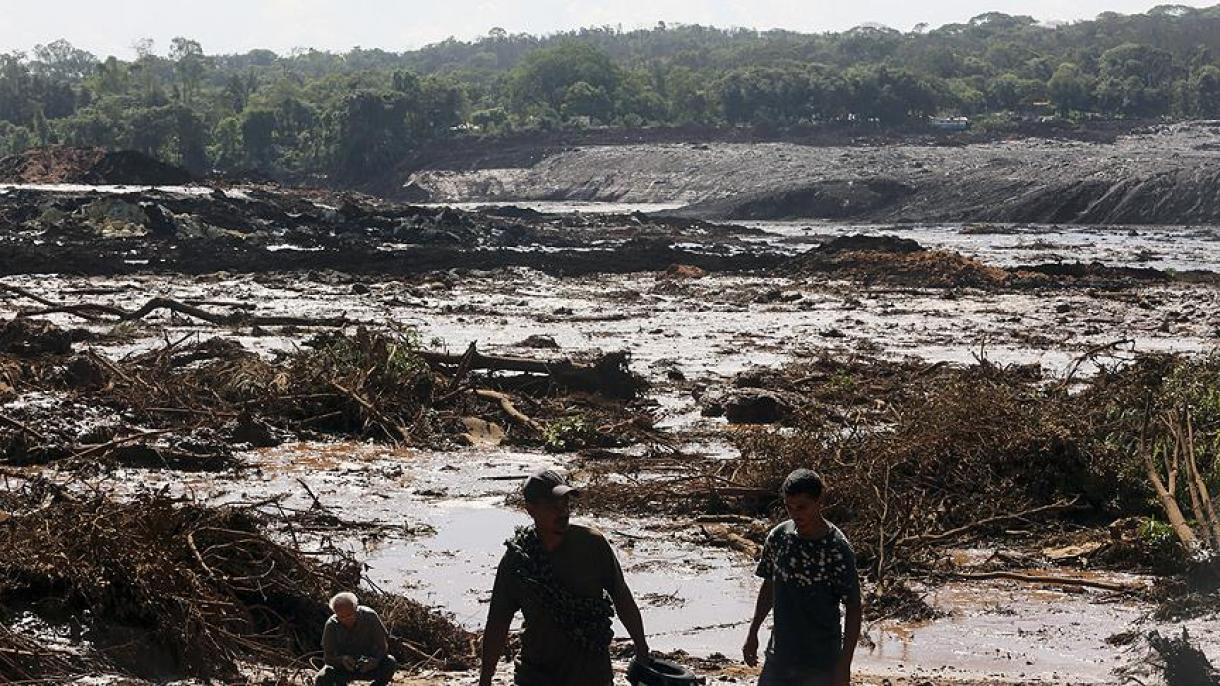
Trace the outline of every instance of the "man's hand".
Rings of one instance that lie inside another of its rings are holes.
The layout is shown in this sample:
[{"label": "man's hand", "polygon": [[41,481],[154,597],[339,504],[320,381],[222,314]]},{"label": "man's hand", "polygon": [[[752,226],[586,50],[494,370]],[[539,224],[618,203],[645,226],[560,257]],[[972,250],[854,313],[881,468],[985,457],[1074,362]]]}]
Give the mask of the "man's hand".
[{"label": "man's hand", "polygon": [[758,662],[757,654],[758,646],[758,637],[756,632],[751,631],[748,635],[742,650],[745,663],[750,666],[756,666]]},{"label": "man's hand", "polygon": [[367,673],[373,671],[378,666],[379,662],[368,656],[362,656],[357,662],[357,669],[362,673]]},{"label": "man's hand", "polygon": [[353,672],[357,670],[358,664],[357,659],[353,656],[345,655],[340,657],[340,662],[343,668],[349,672]]}]

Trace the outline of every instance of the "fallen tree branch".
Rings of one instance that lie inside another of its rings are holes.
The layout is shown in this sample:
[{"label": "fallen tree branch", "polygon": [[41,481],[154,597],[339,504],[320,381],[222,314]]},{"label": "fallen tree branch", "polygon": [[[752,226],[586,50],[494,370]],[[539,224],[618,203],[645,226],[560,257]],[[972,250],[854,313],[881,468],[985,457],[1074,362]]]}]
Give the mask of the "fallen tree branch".
[{"label": "fallen tree branch", "polygon": [[405,427],[387,417],[367,400],[353,390],[347,388],[335,381],[331,381],[330,386],[363,408],[382,428],[392,438],[396,433],[400,440],[407,444],[411,443],[411,436]]},{"label": "fallen tree branch", "polygon": [[545,375],[553,382],[564,387],[600,393],[611,397],[632,398],[638,394],[642,384],[627,368],[625,353],[613,353],[605,355],[593,364],[578,364],[566,359],[546,360],[506,356],[491,356],[480,353],[472,346],[460,355],[420,350],[419,355],[432,366],[444,366],[467,370],[509,371]]},{"label": "fallen tree branch", "polygon": [[1199,542],[1194,532],[1187,522],[1176,500],[1174,493],[1177,477],[1177,469],[1175,464],[1171,463],[1168,469],[1168,486],[1161,478],[1151,452],[1147,445],[1146,433],[1151,417],[1150,399],[1146,406],[1144,419],[1139,438],[1138,450],[1145,468],[1145,473],[1170,524],[1183,547],[1192,555],[1198,552]]},{"label": "fallen tree branch", "polygon": [[170,299],[157,297],[152,299],[136,310],[123,315],[120,321],[130,321],[140,319],[155,311],[164,309],[217,325],[289,326],[314,326],[337,327],[345,326],[349,321],[345,317],[320,319],[284,316],[252,316],[242,312],[236,312],[226,315],[215,314],[194,306]]},{"label": "fallen tree branch", "polygon": [[4,414],[0,414],[0,422],[8,425],[16,429],[27,433],[41,443],[45,443],[46,439],[42,434],[31,428],[23,423]]},{"label": "fallen tree branch", "polygon": [[1028,574],[1015,572],[1001,571],[989,572],[949,572],[948,575],[955,578],[975,580],[1002,579],[1024,582],[1090,588],[1126,593],[1132,593],[1146,590],[1146,586],[1138,585],[1113,583],[1070,577]]},{"label": "fallen tree branch", "polygon": [[1075,509],[1079,501],[1078,497],[1070,501],[1063,501],[1013,514],[990,517],[940,533],[906,537],[897,541],[897,545],[927,544],[935,543],[954,538],[971,531],[989,526],[1028,518],[1037,515]]},{"label": "fallen tree branch", "polygon": [[78,460],[96,453],[108,451],[113,448],[144,438],[154,437],[175,431],[177,429],[169,428],[137,433],[94,446],[74,454],[68,460]]},{"label": "fallen tree branch", "polygon": [[[0,284],[0,288],[18,293],[44,305],[44,309],[22,311],[22,316],[30,316],[60,313],[74,315],[92,322],[100,322],[100,315],[110,315],[122,322],[139,320],[157,310],[166,310],[219,326],[296,326],[319,327],[343,327],[350,323],[346,317],[316,318],[289,316],[257,316],[241,311],[224,314],[210,312],[194,305],[163,297],[154,297],[136,310],[128,310],[114,306],[92,303],[56,303],[37,296],[17,287]],[[254,309],[254,305],[228,302],[227,306],[237,309]]]},{"label": "fallen tree branch", "polygon": [[542,425],[518,410],[513,403],[511,399],[506,394],[496,391],[488,389],[474,389],[474,393],[480,398],[497,401],[504,412],[517,423],[538,432],[544,431]]}]

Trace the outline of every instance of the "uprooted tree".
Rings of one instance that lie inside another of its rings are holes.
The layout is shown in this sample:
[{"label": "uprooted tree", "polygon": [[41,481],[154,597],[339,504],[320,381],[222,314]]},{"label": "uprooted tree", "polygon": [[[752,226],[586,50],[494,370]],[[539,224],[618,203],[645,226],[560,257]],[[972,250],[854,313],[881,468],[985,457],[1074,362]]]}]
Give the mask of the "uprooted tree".
[{"label": "uprooted tree", "polygon": [[1220,376],[1213,368],[1176,368],[1166,379],[1158,394],[1148,394],[1138,444],[1138,453],[1148,481],[1165,516],[1180,544],[1193,559],[1202,560],[1220,553],[1220,522],[1215,507],[1220,468],[1217,453],[1220,448]]}]

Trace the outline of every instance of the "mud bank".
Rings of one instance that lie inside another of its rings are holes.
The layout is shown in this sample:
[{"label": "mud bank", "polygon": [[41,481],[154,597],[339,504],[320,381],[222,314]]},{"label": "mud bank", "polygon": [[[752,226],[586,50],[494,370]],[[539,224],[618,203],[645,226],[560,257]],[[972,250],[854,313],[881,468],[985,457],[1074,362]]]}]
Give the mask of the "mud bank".
[{"label": "mud bank", "polygon": [[812,146],[789,143],[637,144],[578,148],[551,155],[529,165],[461,171],[442,169],[418,171],[410,181],[438,201],[515,199],[691,203],[678,215],[703,218],[769,219],[797,217],[886,222],[982,221],[1102,224],[1220,224],[1220,199],[1213,190],[1220,181],[1220,123],[1195,122],[1142,128],[1107,144],[1030,138],[949,147],[899,143],[873,146]]},{"label": "mud bank", "polygon": [[0,274],[63,273],[114,275],[147,272],[209,273],[218,271],[335,270],[351,274],[402,275],[461,268],[532,267],[555,274],[608,273],[663,269],[672,264],[687,264],[711,271],[768,268],[782,259],[767,246],[744,240],[762,233],[758,230],[675,218],[657,218],[639,214],[553,215],[515,208],[487,208],[475,211],[391,204],[356,195],[254,189],[224,190],[112,190],[102,193],[68,189],[0,188]]}]

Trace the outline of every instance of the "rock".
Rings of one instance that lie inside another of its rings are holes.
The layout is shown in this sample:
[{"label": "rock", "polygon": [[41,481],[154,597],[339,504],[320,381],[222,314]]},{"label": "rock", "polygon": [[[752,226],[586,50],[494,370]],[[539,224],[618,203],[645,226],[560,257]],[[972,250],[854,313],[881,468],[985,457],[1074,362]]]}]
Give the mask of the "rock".
[{"label": "rock", "polygon": [[473,447],[493,447],[498,446],[503,442],[505,435],[504,429],[497,424],[476,417],[463,417],[461,420],[466,429],[465,433],[458,436],[465,443]]},{"label": "rock", "polygon": [[759,388],[738,388],[721,401],[728,424],[775,424],[793,415],[794,407],[779,394]]},{"label": "rock", "polygon": [[696,266],[683,264],[672,264],[665,271],[664,276],[668,278],[683,279],[697,279],[705,277],[707,274],[706,270]]},{"label": "rock", "polygon": [[540,349],[558,349],[561,347],[552,336],[537,334],[529,336],[517,344],[520,347]]}]

